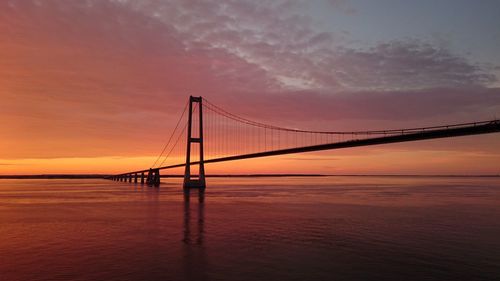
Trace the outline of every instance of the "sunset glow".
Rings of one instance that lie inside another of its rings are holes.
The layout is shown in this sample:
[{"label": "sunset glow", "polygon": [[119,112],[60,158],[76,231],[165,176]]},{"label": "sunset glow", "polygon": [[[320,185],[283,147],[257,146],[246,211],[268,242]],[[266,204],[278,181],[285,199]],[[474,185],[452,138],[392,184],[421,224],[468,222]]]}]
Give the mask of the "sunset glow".
[{"label": "sunset glow", "polygon": [[[116,173],[150,167],[173,129],[189,95],[203,96],[227,110],[254,120],[285,127],[318,130],[360,130],[414,127],[495,119],[500,117],[500,91],[498,79],[500,72],[500,32],[495,22],[500,12],[500,5],[494,1],[418,1],[395,5],[392,13],[387,14],[372,1],[243,1],[111,1],[1,1],[0,6],[0,174],[79,173]],[[207,165],[207,174],[259,173],[392,174],[500,174],[500,137],[494,134],[301,154]],[[453,18],[451,13],[462,15],[454,21],[443,20]]]}]

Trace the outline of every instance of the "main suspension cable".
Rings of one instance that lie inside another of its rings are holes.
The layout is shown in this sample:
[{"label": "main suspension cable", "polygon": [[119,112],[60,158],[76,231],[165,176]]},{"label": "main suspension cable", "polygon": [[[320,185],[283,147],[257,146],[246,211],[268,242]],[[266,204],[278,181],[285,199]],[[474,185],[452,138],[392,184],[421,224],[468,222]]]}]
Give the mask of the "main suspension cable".
[{"label": "main suspension cable", "polygon": [[173,131],[168,140],[168,141],[163,148],[160,154],[155,161],[151,166],[152,167],[154,167],[165,151],[170,143],[180,123],[184,116],[188,106],[189,102],[187,102],[179,119]]},{"label": "main suspension cable", "polygon": [[[175,142],[168,153],[163,160],[158,166],[159,167],[160,167],[164,164],[175,148],[179,142],[185,131],[188,126],[189,122],[189,120],[187,120],[186,123],[183,128],[180,132]],[[195,104],[194,108],[191,110],[195,111],[197,109],[197,105]]]},{"label": "main suspension cable", "polygon": [[445,125],[425,127],[420,127],[400,129],[377,130],[359,131],[323,131],[305,130],[282,127],[267,124],[247,119],[231,113],[215,105],[209,101],[205,98],[201,98],[204,100],[203,106],[212,111],[225,117],[241,123],[243,123],[257,127],[267,129],[300,133],[326,134],[345,135],[349,134],[356,135],[384,134],[396,134],[436,129],[445,128],[455,128],[465,126],[474,125],[485,124],[492,121],[473,122],[449,125]]}]

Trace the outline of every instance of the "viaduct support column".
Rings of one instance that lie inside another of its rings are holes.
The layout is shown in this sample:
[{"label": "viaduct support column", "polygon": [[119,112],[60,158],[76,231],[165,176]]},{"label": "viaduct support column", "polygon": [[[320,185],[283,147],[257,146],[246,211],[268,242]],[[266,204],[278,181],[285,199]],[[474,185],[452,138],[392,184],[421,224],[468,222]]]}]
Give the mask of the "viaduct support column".
[{"label": "viaduct support column", "polygon": [[155,169],[154,172],[153,184],[155,187],[159,187],[160,183],[160,171],[159,169]]},{"label": "viaduct support column", "polygon": [[153,182],[153,170],[150,168],[147,175],[146,184],[149,186],[151,186]]}]

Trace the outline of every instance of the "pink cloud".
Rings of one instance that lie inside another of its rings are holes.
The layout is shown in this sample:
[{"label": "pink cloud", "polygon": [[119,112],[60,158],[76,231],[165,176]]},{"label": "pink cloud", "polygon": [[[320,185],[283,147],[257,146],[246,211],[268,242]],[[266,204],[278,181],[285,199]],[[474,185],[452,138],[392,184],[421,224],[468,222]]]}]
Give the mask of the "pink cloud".
[{"label": "pink cloud", "polygon": [[[486,87],[496,78],[460,56],[420,41],[394,41],[363,49],[338,46],[337,34],[315,30],[310,18],[297,14],[295,1],[273,1],[268,5],[247,1],[193,1],[172,2],[138,1],[43,1],[38,4],[29,1],[0,3],[0,94],[2,99],[0,115],[12,125],[0,133],[3,138],[14,144],[18,139],[26,154],[13,153],[3,157],[25,157],[42,154],[47,157],[102,155],[120,155],[124,151],[138,155],[147,151],[153,153],[170,129],[189,94],[202,95],[231,111],[272,123],[310,128],[324,126],[364,127],[367,119],[383,121],[380,126],[392,126],[394,120],[403,120],[415,125],[423,119],[436,118],[434,121],[480,119],[485,118],[500,107],[499,89]],[[73,145],[93,144],[84,150],[76,151]],[[141,132],[148,132],[147,140]]]}]

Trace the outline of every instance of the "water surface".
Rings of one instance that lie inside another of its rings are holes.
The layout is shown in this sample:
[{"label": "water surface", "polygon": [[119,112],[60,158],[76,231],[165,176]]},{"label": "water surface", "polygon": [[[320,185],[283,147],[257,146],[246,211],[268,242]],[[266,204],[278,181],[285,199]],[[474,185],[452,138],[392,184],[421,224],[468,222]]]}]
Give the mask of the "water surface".
[{"label": "water surface", "polygon": [[294,177],[290,178],[209,178],[207,191],[201,195],[196,189],[185,195],[178,179],[163,179],[159,189],[134,184],[100,180],[0,180],[0,280],[281,280],[498,280],[500,273],[500,178],[386,177]]}]

